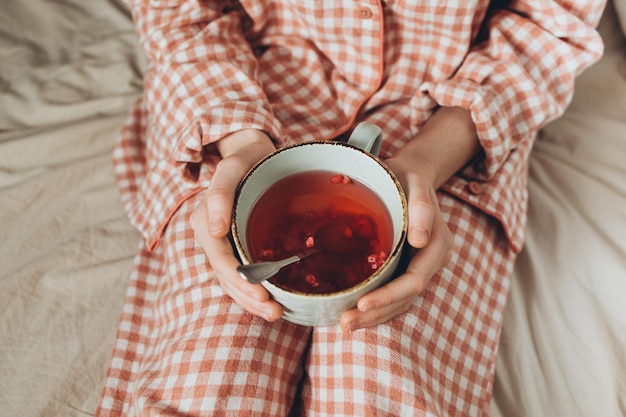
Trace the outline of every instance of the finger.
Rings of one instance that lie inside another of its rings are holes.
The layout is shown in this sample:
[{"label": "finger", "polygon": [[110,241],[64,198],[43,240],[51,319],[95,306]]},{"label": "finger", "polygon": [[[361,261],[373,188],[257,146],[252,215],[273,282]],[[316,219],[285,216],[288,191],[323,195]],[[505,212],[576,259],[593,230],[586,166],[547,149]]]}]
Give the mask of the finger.
[{"label": "finger", "polygon": [[357,304],[358,311],[365,312],[382,308],[387,306],[405,302],[407,299],[412,300],[416,298],[426,287],[432,276],[427,273],[417,273],[408,269],[405,273],[383,286],[367,294],[360,299]]},{"label": "finger", "polygon": [[282,307],[270,298],[268,293],[260,284],[251,284],[241,278],[235,268],[240,264],[236,259],[230,241],[226,238],[213,238],[206,233],[206,225],[208,221],[208,216],[201,204],[192,214],[190,222],[195,233],[196,239],[207,255],[222,289],[238,304],[251,313],[262,317],[269,321],[274,321],[282,316]]},{"label": "finger", "polygon": [[452,240],[449,230],[443,221],[436,222],[435,231],[429,244],[415,253],[409,263],[405,273],[383,286],[363,296],[358,303],[359,310],[363,311],[398,302],[406,296],[416,297],[424,290],[432,277],[446,265],[449,259]]},{"label": "finger", "polygon": [[227,158],[220,161],[217,165],[205,198],[205,202],[208,215],[207,228],[209,234],[214,237],[224,237],[228,233],[230,226],[232,209],[235,196],[236,189],[241,179],[245,173],[242,168],[238,169],[237,162],[232,158]]},{"label": "finger", "polygon": [[381,323],[405,311],[419,294],[423,292],[433,276],[441,270],[450,260],[452,237],[447,227],[441,218],[437,216],[439,220],[435,222],[433,237],[428,246],[418,251],[410,261],[405,273],[383,286],[362,297],[357,304],[357,309],[344,313],[341,319],[342,328],[352,330]]},{"label": "finger", "polygon": [[225,293],[232,297],[235,302],[251,313],[262,317],[270,321],[276,320],[282,316],[282,309],[279,304],[269,298],[269,293],[259,284],[252,284],[246,281],[237,273],[236,268],[239,264],[235,258],[229,241],[225,238],[218,239],[211,237],[207,237],[205,245],[206,249],[211,254],[210,261],[215,272]]},{"label": "finger", "polygon": [[409,185],[407,196],[409,220],[408,233],[407,238],[410,245],[416,248],[424,248],[428,243],[432,233],[432,229],[436,211],[433,201],[435,197],[431,187],[424,186],[414,180]]},{"label": "finger", "polygon": [[[192,214],[190,222],[194,231],[194,236],[209,258],[212,268],[218,276],[222,285],[232,289],[237,288],[239,292],[245,293],[250,297],[262,302],[268,299],[267,292],[261,287],[253,285],[234,285],[229,283],[236,280],[238,284],[249,284],[238,276],[236,269],[239,264],[235,257],[230,241],[226,238],[214,238],[210,236],[205,232],[208,219],[206,212],[202,207],[198,207]],[[240,283],[237,281],[244,281]]]},{"label": "finger", "polygon": [[357,308],[344,312],[340,319],[340,323],[344,331],[354,331],[362,328],[371,327],[387,321],[407,311],[415,299],[414,297],[406,297],[396,302],[382,307],[369,310],[364,312]]},{"label": "finger", "polygon": [[358,329],[377,325],[407,311],[410,306],[426,287],[431,277],[431,275],[419,276],[408,270],[407,272],[384,286],[361,298],[357,304],[357,308],[350,310],[343,314],[340,320],[343,329],[347,331],[353,331]]}]

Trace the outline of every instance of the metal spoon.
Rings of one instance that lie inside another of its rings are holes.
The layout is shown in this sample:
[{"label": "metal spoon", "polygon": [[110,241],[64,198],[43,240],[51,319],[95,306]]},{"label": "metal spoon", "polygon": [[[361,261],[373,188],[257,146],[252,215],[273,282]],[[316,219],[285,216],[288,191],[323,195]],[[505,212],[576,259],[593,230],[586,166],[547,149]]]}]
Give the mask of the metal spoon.
[{"label": "metal spoon", "polygon": [[274,261],[268,261],[237,266],[237,270],[241,277],[251,283],[259,283],[268,279],[275,275],[280,269],[297,262],[307,257],[320,252],[336,256],[348,256],[354,254],[365,246],[366,242],[364,238],[354,235],[347,221],[343,219],[334,219],[322,225],[316,232],[314,239],[315,245],[285,259]]},{"label": "metal spoon", "polygon": [[251,283],[259,283],[268,279],[275,275],[282,268],[297,262],[311,255],[320,252],[319,248],[313,248],[300,252],[290,257],[281,260],[260,262],[237,266],[237,270],[241,277]]}]

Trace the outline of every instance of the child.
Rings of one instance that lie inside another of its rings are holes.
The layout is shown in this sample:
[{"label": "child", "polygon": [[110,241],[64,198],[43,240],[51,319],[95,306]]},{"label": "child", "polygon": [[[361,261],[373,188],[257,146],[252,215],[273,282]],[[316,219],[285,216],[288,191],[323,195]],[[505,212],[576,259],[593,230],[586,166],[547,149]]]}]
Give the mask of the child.
[{"label": "child", "polygon": [[[523,246],[526,205],[526,164],[537,130],[563,112],[572,95],[574,77],[600,57],[603,44],[594,29],[605,1],[435,2],[373,1],[256,1],[130,0],[141,43],[150,58],[143,99],[132,112],[113,156],[124,205],[146,241],[136,259],[98,416],[155,414],[164,415],[403,415],[474,416],[487,414],[501,322],[515,255]],[[344,136],[360,121],[374,122],[385,131],[381,155],[403,184],[409,203],[408,243],[416,250],[407,268],[397,279],[361,298],[356,308],[343,314],[340,326],[306,328],[281,320],[282,309],[262,287],[241,280],[228,236],[234,190],[249,167],[280,146],[313,138],[332,140]]]}]

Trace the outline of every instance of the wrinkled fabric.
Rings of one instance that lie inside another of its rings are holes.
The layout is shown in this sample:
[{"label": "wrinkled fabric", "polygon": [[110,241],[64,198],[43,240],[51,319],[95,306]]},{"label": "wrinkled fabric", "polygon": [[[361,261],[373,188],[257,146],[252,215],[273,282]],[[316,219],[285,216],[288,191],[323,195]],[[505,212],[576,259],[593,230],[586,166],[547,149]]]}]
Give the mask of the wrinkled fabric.
[{"label": "wrinkled fabric", "polygon": [[[130,1],[140,42],[152,62],[146,75],[144,99],[130,117],[138,118],[139,142],[116,149],[117,168],[123,198],[131,219],[154,249],[169,218],[184,199],[207,186],[219,156],[209,145],[237,129],[254,128],[267,132],[279,146],[309,139],[332,139],[350,130],[360,120],[378,124],[386,134],[380,155],[387,158],[413,137],[438,106],[459,106],[470,109],[485,154],[446,184],[445,189],[500,220],[515,251],[523,244],[526,207],[526,163],[537,129],[561,114],[571,99],[574,77],[602,55],[602,42],[594,28],[600,17],[605,1],[510,1],[507,9],[490,7],[489,1],[440,4],[436,2],[365,2],[339,1],[299,2],[281,1],[201,2],[190,0]],[[473,193],[466,189],[470,179],[483,182],[482,193]],[[133,164],[135,153],[146,160],[138,166]]]},{"label": "wrinkled fabric", "polygon": [[[397,2],[200,2],[176,0],[131,2],[140,40],[150,60],[143,96],[129,117],[114,152],[114,163],[124,205],[146,241],[135,261],[98,415],[288,415],[396,415],[476,416],[488,413],[500,328],[515,257],[524,239],[527,158],[538,128],[561,114],[571,98],[574,77],[601,56],[603,46],[594,28],[605,3],[514,1],[506,8],[490,8],[487,1],[453,5],[430,2],[414,5]],[[451,262],[437,274],[406,312],[379,326],[347,334],[339,327],[307,328],[282,321],[270,323],[247,313],[223,292],[189,226],[189,216],[204,193],[219,157],[212,144],[234,130],[253,127],[267,132],[278,146],[315,138],[331,140],[348,132],[359,121],[378,123],[385,133],[381,156],[388,157],[413,137],[438,106],[459,106],[470,109],[484,153],[443,187],[438,196],[444,217],[454,237]]]},{"label": "wrinkled fabric", "polygon": [[485,416],[489,407],[500,327],[515,256],[494,220],[476,209],[444,193],[439,196],[442,214],[455,238],[449,265],[433,277],[425,292],[402,314],[378,326],[347,333],[340,326],[304,327],[282,320],[270,323],[245,311],[223,292],[189,226],[189,216],[202,197],[202,193],[190,198],[174,213],[161,242],[152,252],[143,247],[135,260],[97,417],[157,415],[180,416],[329,416]]}]

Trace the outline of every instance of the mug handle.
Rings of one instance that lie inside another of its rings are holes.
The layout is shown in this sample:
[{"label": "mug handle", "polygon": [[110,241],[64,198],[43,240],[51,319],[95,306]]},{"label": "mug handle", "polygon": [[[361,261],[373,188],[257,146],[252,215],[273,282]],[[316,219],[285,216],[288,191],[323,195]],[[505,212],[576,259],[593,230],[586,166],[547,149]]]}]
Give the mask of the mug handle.
[{"label": "mug handle", "polygon": [[353,131],[348,140],[348,144],[352,145],[372,154],[378,156],[380,150],[382,139],[382,135],[383,133],[381,128],[374,124],[366,122],[360,122]]}]

